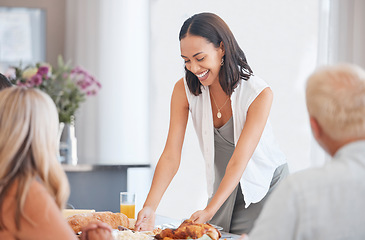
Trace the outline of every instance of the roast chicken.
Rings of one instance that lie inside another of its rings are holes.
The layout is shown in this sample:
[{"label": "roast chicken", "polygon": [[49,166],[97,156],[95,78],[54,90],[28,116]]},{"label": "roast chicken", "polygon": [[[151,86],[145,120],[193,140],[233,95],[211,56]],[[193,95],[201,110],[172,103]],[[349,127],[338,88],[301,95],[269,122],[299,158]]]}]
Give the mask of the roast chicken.
[{"label": "roast chicken", "polygon": [[215,228],[211,225],[207,223],[205,224],[200,224],[194,223],[190,220],[186,220],[176,229],[165,229],[155,236],[155,238],[159,240],[180,239],[198,239],[202,237],[202,236],[206,234],[208,236],[213,240],[217,240],[221,237],[221,233]]}]

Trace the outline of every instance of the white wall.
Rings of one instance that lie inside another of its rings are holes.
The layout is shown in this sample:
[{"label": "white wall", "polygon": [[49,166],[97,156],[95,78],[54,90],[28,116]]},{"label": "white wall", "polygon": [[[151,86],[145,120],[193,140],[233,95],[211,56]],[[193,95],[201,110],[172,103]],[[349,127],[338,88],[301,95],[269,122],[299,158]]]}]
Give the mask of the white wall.
[{"label": "white wall", "polygon": [[[225,20],[235,35],[248,60],[254,72],[270,84],[274,92],[274,101],[271,114],[272,124],[279,143],[288,158],[289,166],[292,172],[308,167],[312,164],[310,160],[311,136],[308,123],[304,99],[304,86],[306,78],[315,67],[317,58],[318,0],[299,1],[283,0],[272,1],[266,0],[251,1],[245,0],[187,0],[183,1],[155,0],[151,3],[151,47],[150,120],[150,154],[151,162],[155,165],[163,149],[168,132],[170,100],[173,86],[177,80],[183,76],[183,62],[180,57],[178,35],[181,26],[185,19],[196,13],[205,11],[214,12]],[[206,207],[206,187],[203,162],[198,143],[191,121],[189,119],[183,150],[181,167],[164,196],[158,208],[156,213],[175,218],[188,218],[195,210]]]}]

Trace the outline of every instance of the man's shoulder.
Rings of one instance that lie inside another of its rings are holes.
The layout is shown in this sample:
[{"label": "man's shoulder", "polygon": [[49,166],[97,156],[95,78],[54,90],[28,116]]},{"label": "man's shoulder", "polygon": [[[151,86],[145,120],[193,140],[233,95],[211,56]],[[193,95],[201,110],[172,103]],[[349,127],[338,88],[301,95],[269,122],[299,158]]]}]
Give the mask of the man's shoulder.
[{"label": "man's shoulder", "polygon": [[333,173],[331,172],[330,172],[323,166],[324,167],[320,167],[310,168],[298,171],[290,175],[283,181],[282,185],[286,185],[282,187],[284,187],[291,191],[297,192],[295,193],[297,194],[301,194],[301,193],[310,191],[314,189],[314,187],[320,187],[323,185],[324,188],[329,183],[326,181],[330,179],[324,175],[328,175]]},{"label": "man's shoulder", "polygon": [[288,176],[283,182],[286,186],[285,186],[289,191],[293,191],[300,196],[301,195],[309,195],[314,192],[319,192],[325,189],[332,188],[341,188],[345,186],[351,185],[351,182],[356,181],[356,176],[347,173],[349,173],[351,169],[351,166],[343,162],[339,161],[331,161],[320,167],[314,167],[302,170],[294,173]]}]

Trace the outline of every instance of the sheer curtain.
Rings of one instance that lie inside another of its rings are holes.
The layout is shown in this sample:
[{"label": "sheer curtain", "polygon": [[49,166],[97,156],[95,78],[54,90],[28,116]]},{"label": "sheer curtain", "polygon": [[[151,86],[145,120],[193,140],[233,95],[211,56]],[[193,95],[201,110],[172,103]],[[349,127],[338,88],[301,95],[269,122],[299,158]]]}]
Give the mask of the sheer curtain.
[{"label": "sheer curtain", "polygon": [[[318,65],[342,63],[353,63],[365,68],[365,0],[322,0],[320,1],[319,36]],[[313,165],[318,165],[322,164],[330,158],[316,143],[313,138],[312,143],[311,155],[313,160]]]},{"label": "sheer curtain", "polygon": [[148,163],[148,75],[149,69],[148,64],[149,56],[148,52],[149,42],[148,32],[149,16],[149,0],[66,0],[67,25],[65,59],[71,59],[74,64],[80,65],[88,70],[98,78],[102,85],[102,89],[97,96],[88,98],[76,116],[76,133],[78,141],[78,155],[80,163],[119,164],[129,164]]},{"label": "sheer curtain", "polygon": [[320,44],[326,48],[321,54],[323,63],[329,63],[329,64],[341,62],[355,63],[365,68],[365,13],[365,1],[361,0],[322,0],[322,12],[325,17],[321,19],[326,23],[327,29],[322,29],[320,34],[322,37]]}]

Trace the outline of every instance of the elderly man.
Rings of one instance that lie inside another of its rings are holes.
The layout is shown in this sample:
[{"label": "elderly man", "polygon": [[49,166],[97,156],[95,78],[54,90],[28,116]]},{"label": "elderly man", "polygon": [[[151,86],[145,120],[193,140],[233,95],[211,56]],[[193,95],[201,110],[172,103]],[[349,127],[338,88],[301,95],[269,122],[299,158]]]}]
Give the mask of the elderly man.
[{"label": "elderly man", "polygon": [[269,240],[276,239],[280,240],[305,239],[312,240],[365,239],[365,104],[365,71],[357,66],[346,64],[324,67],[317,70],[308,78],[306,93],[307,106],[313,135],[322,148],[334,158],[322,167],[305,170],[292,175],[282,182],[272,194],[268,200],[252,231],[249,236],[249,240]]}]

